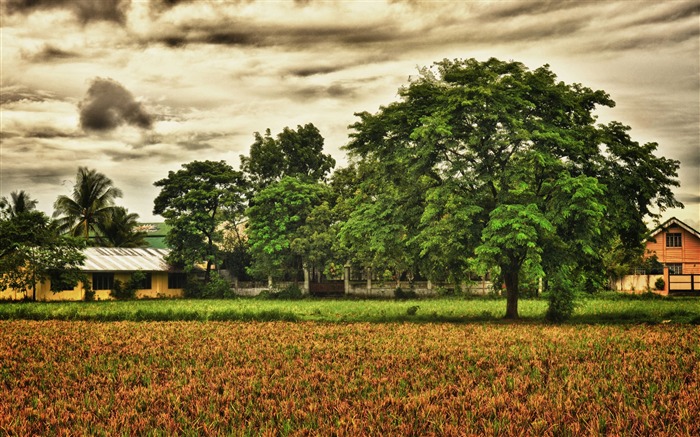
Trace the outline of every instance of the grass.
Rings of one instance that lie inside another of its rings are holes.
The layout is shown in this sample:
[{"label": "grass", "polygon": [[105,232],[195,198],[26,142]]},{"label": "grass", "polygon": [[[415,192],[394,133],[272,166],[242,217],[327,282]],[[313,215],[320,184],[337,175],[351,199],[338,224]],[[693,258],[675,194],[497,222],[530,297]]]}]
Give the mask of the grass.
[{"label": "grass", "polygon": [[[458,323],[479,322],[502,323],[502,317],[505,312],[505,300],[490,298],[439,298],[395,301],[391,300],[315,299],[309,298],[298,300],[271,300],[246,298],[220,300],[192,300],[188,299],[81,302],[25,302],[0,304],[0,320],[72,320],[95,321],[292,321],[337,322],[415,322],[419,323],[438,322]],[[650,298],[628,297],[610,293],[578,300],[576,310],[569,324],[685,323],[700,324],[700,298]],[[538,322],[543,321],[548,302],[543,299],[520,299],[519,312],[522,322]]]}]

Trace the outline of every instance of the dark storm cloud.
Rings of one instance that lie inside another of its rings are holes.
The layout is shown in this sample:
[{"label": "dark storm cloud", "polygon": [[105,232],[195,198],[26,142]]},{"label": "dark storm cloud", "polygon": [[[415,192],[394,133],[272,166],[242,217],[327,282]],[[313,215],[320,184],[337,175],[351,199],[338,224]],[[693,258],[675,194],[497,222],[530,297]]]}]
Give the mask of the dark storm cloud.
[{"label": "dark storm cloud", "polygon": [[76,58],[80,56],[78,53],[69,51],[63,50],[52,45],[47,44],[42,47],[42,49],[34,53],[23,52],[22,56],[26,59],[35,62],[48,62],[64,60]]},{"label": "dark storm cloud", "polygon": [[219,22],[210,22],[182,25],[176,28],[158,32],[146,37],[144,42],[158,42],[171,47],[179,47],[191,44],[206,44],[236,46],[257,46],[261,47],[280,46],[305,47],[322,44],[364,45],[389,42],[415,36],[416,32],[407,32],[388,22],[384,26],[367,25],[361,26],[339,25],[298,25],[276,26],[245,21],[233,21],[229,19],[223,19]]},{"label": "dark storm cloud", "polygon": [[690,40],[696,40],[700,34],[700,26],[679,26],[671,31],[667,31],[663,33],[638,33],[626,35],[615,38],[606,38],[605,42],[595,47],[599,49],[614,51],[623,51],[639,49],[645,49],[653,47],[661,47],[681,43]]},{"label": "dark storm cloud", "polygon": [[356,93],[356,88],[338,83],[335,83],[329,86],[309,86],[300,88],[296,90],[290,90],[290,93],[297,98],[301,100],[306,100],[322,98],[327,98],[340,99],[349,97],[353,97]]},{"label": "dark storm cloud", "polygon": [[130,4],[130,0],[5,0],[5,11],[9,14],[21,13],[22,14],[30,14],[34,11],[64,9],[72,12],[78,21],[84,24],[93,21],[109,21],[121,24],[125,23],[125,11]]},{"label": "dark storm cloud", "polygon": [[50,100],[54,97],[50,93],[43,91],[29,88],[24,86],[15,85],[11,85],[0,88],[0,104],[10,104],[10,103],[26,101],[31,102],[41,102]]},{"label": "dark storm cloud", "polygon": [[664,23],[668,23],[686,20],[700,15],[700,3],[692,1],[686,2],[681,1],[679,2],[669,2],[665,4],[663,9],[658,11],[653,10],[649,16],[631,22],[631,25]]},{"label": "dark storm cloud", "polygon": [[72,131],[63,131],[59,129],[52,127],[45,127],[37,126],[24,133],[23,135],[28,138],[38,138],[42,139],[59,138],[77,138],[82,136],[78,132]]},{"label": "dark storm cloud", "polygon": [[490,4],[490,7],[479,14],[479,19],[493,20],[508,19],[523,16],[535,16],[549,14],[556,11],[579,8],[581,2],[554,0],[552,1],[519,1],[498,2]]},{"label": "dark storm cloud", "polygon": [[306,77],[318,75],[324,75],[340,71],[345,68],[341,66],[305,66],[307,67],[302,67],[290,69],[289,73],[295,76],[302,77]]},{"label": "dark storm cloud", "polygon": [[208,150],[212,150],[215,148],[211,143],[212,140],[231,136],[231,133],[215,132],[197,132],[190,134],[176,142],[176,145],[182,150],[191,151]]},{"label": "dark storm cloud", "polygon": [[112,130],[123,124],[127,124],[149,130],[152,126],[152,116],[146,112],[141,103],[136,101],[131,93],[120,84],[110,79],[96,78],[91,85],[84,99],[80,103],[80,124],[83,129],[95,131],[107,131]]}]

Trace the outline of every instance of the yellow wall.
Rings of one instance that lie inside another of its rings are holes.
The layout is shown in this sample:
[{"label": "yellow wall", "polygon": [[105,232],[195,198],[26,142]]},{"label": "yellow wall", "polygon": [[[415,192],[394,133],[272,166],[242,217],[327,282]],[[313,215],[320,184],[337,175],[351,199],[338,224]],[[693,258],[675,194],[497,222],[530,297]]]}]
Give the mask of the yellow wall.
[{"label": "yellow wall", "polygon": [[[167,297],[176,298],[184,296],[184,289],[168,289],[168,272],[152,272],[151,289],[142,289],[136,291],[136,298],[156,298]],[[74,289],[61,291],[56,293],[50,290],[50,281],[45,282],[37,285],[36,297],[38,301],[78,301],[84,299],[84,291],[83,284],[79,283]],[[25,292],[10,289],[0,291],[0,300],[21,300],[25,298]],[[95,300],[110,300],[114,299],[110,295],[110,290],[95,290]],[[131,279],[131,273],[115,273],[114,279],[125,283]],[[28,298],[32,298],[32,290],[28,290],[26,294]]]}]

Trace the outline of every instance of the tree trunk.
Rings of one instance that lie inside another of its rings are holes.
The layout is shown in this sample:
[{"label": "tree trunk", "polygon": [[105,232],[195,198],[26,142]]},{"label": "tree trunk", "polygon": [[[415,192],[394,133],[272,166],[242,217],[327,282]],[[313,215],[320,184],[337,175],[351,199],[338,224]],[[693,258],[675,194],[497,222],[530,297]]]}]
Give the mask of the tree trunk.
[{"label": "tree trunk", "polygon": [[504,273],[504,279],[506,287],[507,301],[507,305],[505,319],[518,319],[518,304],[519,282],[518,278],[519,276],[519,269],[510,269]]},{"label": "tree trunk", "polygon": [[211,276],[212,261],[208,259],[206,267],[205,276],[204,280],[207,285],[210,282]]}]

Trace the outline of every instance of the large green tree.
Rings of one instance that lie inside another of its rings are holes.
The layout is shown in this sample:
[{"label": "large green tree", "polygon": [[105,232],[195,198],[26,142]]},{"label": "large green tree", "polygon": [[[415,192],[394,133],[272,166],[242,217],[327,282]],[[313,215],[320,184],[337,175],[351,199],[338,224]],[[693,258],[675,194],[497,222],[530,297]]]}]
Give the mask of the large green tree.
[{"label": "large green tree", "polygon": [[258,132],[254,133],[255,141],[251,146],[249,156],[241,156],[241,167],[251,182],[256,191],[260,190],[272,183],[281,180],[284,176],[295,177],[314,182],[324,180],[335,165],[335,160],[329,155],[323,153],[324,139],[317,128],[310,123],[303,126],[297,126],[296,130],[286,127],[274,138],[268,128],[263,136]]},{"label": "large green tree", "polygon": [[[494,272],[505,284],[507,296],[506,318],[518,318],[519,281],[525,270],[551,276],[561,289],[576,283],[570,279],[595,263],[597,252],[614,234],[629,235],[625,240],[629,245],[640,245],[644,218],[655,208],[678,206],[670,187],[676,185],[678,162],[654,156],[655,144],[640,146],[626,135],[628,128],[613,122],[605,126],[596,125],[595,107],[615,105],[605,92],[558,81],[547,65],[531,71],[522,64],[491,59],[483,62],[472,59],[437,62],[432,68],[421,69],[420,75],[399,91],[401,100],[381,108],[376,114],[360,113],[347,148],[355,160],[375,164],[375,184],[403,179],[400,185],[421,184],[423,211],[412,231],[421,256],[434,259],[428,264]],[[398,223],[386,214],[383,227],[389,230]],[[606,216],[616,221],[615,225],[604,226]],[[634,184],[643,188],[632,193]],[[394,198],[404,203],[399,192]],[[621,206],[627,211],[612,211]],[[447,249],[440,255],[442,244]]]},{"label": "large green tree", "polygon": [[66,235],[61,235],[53,222],[44,213],[35,210],[36,201],[32,199],[22,190],[17,197],[13,194],[11,202],[4,198],[0,203],[0,289],[12,288],[18,290],[32,290],[32,299],[36,299],[36,285],[51,279],[51,290],[61,291],[75,286],[79,280],[85,280],[80,268],[85,258],[81,250],[85,242]]},{"label": "large green tree", "polygon": [[166,240],[173,249],[169,256],[169,261],[189,269],[199,263],[206,263],[205,282],[209,282],[212,267],[221,263],[222,257],[218,244],[222,241],[223,222],[236,223],[240,218],[244,209],[244,195],[247,189],[243,174],[223,161],[194,161],[183,165],[177,172],[169,171],[168,177],[155,182],[154,186],[162,188],[155,200],[153,212],[164,217],[171,228]]},{"label": "large green tree", "polygon": [[122,191],[115,187],[112,181],[103,174],[85,167],[79,167],[71,196],[60,195],[54,203],[54,216],[61,231],[84,238],[87,242],[91,233],[99,234],[99,227],[109,222],[113,213],[115,199],[122,196]]},{"label": "large green tree", "polygon": [[255,276],[275,278],[296,277],[297,272],[305,265],[309,268],[309,263],[318,263],[323,261],[319,246],[331,247],[332,243],[320,235],[328,227],[329,206],[323,203],[328,199],[328,189],[326,185],[302,180],[294,177],[284,177],[278,182],[273,183],[256,194],[254,204],[247,209],[248,223],[248,240],[253,261],[250,272]]}]

